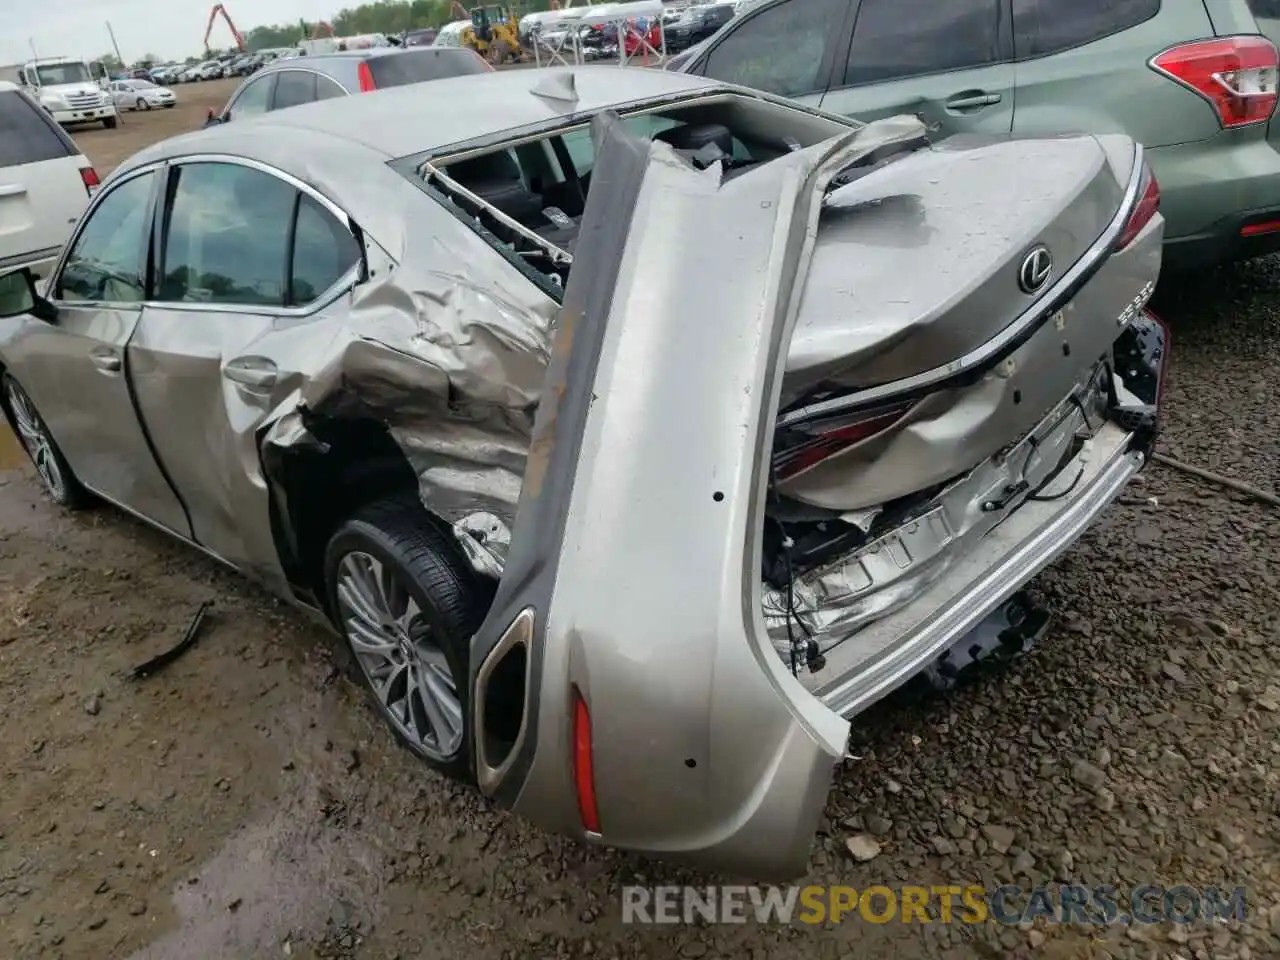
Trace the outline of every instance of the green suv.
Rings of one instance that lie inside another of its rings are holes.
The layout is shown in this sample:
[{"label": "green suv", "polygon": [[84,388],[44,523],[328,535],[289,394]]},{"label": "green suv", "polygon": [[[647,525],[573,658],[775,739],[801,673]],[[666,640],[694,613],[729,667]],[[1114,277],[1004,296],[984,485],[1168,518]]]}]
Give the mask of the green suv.
[{"label": "green suv", "polygon": [[[1277,48],[1263,33],[1280,38],[1280,0],[765,0],[756,2],[714,35],[673,62],[670,68],[774,92],[829,111],[866,120],[902,113],[920,114],[939,135],[966,134],[1126,133],[1143,144],[1160,186],[1166,226],[1165,263],[1176,267],[1212,264],[1280,250],[1280,129],[1270,131],[1277,98]],[[1019,195],[1017,179],[1007,184],[1011,201]]]}]

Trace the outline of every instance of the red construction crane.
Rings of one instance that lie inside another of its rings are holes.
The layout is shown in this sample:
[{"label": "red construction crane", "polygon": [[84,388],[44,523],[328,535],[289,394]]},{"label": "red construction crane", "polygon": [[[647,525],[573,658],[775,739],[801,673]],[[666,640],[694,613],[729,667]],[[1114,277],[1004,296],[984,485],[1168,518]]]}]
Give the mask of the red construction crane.
[{"label": "red construction crane", "polygon": [[243,37],[234,24],[223,4],[219,3],[214,5],[211,9],[204,37],[204,46],[207,52],[209,48],[209,39],[216,18],[220,14],[231,32],[238,47],[242,51],[247,52],[247,45]]}]

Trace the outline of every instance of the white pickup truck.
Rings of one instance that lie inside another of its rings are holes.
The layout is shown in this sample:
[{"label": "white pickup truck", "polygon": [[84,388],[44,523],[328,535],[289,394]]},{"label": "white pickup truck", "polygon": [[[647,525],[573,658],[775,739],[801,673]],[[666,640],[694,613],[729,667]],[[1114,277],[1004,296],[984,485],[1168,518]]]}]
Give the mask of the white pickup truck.
[{"label": "white pickup truck", "polygon": [[79,59],[64,57],[30,59],[19,70],[18,82],[62,125],[101,121],[107,129],[117,126],[117,113],[113,98],[103,89],[87,63]]}]

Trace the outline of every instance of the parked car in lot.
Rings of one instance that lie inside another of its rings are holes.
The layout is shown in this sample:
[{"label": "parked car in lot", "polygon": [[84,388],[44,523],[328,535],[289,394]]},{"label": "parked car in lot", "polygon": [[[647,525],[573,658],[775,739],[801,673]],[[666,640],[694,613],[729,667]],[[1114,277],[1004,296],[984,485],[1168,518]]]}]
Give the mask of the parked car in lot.
[{"label": "parked car in lot", "polygon": [[108,90],[118,109],[129,110],[150,110],[154,108],[172,108],[176,103],[176,97],[172,90],[146,80],[131,79],[114,81],[109,84]]},{"label": "parked car in lot", "polygon": [[379,47],[294,58],[281,58],[259,71],[236,91],[220,113],[210,110],[205,126],[218,124],[317,101],[401,85],[488,72],[494,69],[473,50],[466,48],[415,47],[411,48]]},{"label": "parked car in lot", "polygon": [[849,733],[848,718],[993,622],[1015,632],[1004,602],[1091,525],[1144,462],[1155,436],[1166,342],[1144,305],[1157,279],[1163,223],[1143,149],[1124,135],[949,140],[933,146],[911,116],[860,125],[763,93],[663,71],[585,69],[488,72],[316,103],[163,141],[120,165],[94,201],[45,287],[18,271],[0,279],[0,353],[6,409],[53,500],[74,507],[96,493],[253,576],[332,624],[344,637],[383,717],[412,752],[554,831],[759,876],[800,873]]},{"label": "parked car in lot", "polygon": [[98,185],[98,178],[89,161],[53,117],[15,84],[0,80],[0,272],[25,267],[42,277],[51,267]]},{"label": "parked car in lot", "polygon": [[663,28],[668,51],[677,52],[688,48],[708,38],[734,17],[736,10],[734,0],[721,0],[721,2],[690,5],[678,11],[671,11],[671,19],[664,18]]},{"label": "parked car in lot", "polygon": [[926,0],[775,0],[753,6],[693,54],[679,59],[673,69],[757,87],[864,120],[905,112],[919,114],[942,135],[957,133],[1040,135],[1063,131],[1124,132],[1148,147],[1148,159],[1160,183],[1167,226],[1165,262],[1176,267],[1212,263],[1270,252],[1280,245],[1280,128],[1271,136],[1279,62],[1275,46],[1263,36],[1245,0],[1076,0],[958,0],[942,4]]}]

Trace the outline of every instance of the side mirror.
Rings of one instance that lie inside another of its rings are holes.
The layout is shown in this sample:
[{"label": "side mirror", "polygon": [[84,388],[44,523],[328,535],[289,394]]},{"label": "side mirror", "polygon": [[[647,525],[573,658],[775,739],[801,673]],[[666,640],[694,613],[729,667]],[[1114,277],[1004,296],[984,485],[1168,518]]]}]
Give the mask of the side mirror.
[{"label": "side mirror", "polygon": [[43,321],[51,323],[56,322],[57,312],[53,304],[39,295],[36,289],[36,278],[29,268],[25,268],[0,276],[0,318],[7,318],[29,314]]}]

